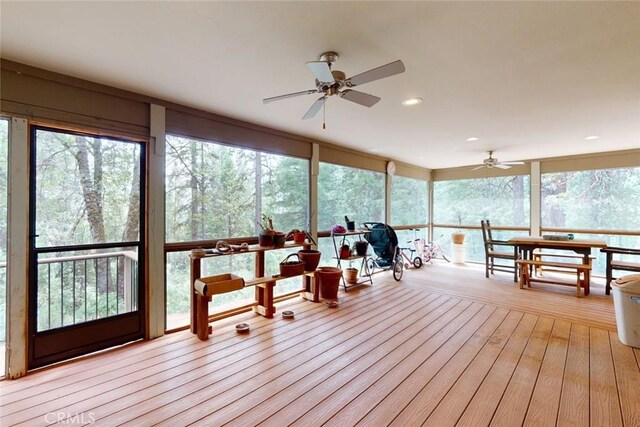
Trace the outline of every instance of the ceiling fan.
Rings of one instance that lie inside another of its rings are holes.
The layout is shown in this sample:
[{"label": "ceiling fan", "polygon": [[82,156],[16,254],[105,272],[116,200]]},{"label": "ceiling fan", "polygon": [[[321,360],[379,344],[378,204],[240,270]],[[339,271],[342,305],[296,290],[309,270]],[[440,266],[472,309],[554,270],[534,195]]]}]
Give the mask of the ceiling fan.
[{"label": "ceiling fan", "polygon": [[522,165],[525,163],[521,161],[505,162],[499,162],[497,158],[492,158],[493,151],[488,151],[489,157],[483,160],[483,165],[474,168],[471,170],[477,170],[483,168],[492,168],[494,167],[502,169],[509,169],[513,165]]},{"label": "ceiling fan", "polygon": [[317,61],[306,62],[307,66],[316,77],[315,82],[317,88],[263,99],[264,104],[275,101],[303,95],[318,93],[323,95],[316,100],[302,118],[303,120],[313,118],[324,105],[327,98],[335,95],[352,102],[368,107],[375,105],[382,98],[351,89],[353,87],[401,73],[406,71],[401,59],[390,63],[364,72],[352,77],[347,78],[344,72],[331,69],[332,64],[337,61],[339,55],[335,52],[324,52]]}]

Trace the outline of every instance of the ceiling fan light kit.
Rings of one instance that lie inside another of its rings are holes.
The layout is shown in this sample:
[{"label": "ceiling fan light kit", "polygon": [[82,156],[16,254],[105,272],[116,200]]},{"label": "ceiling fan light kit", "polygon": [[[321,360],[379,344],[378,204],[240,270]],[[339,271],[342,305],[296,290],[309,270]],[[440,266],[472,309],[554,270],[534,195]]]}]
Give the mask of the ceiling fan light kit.
[{"label": "ceiling fan light kit", "polygon": [[379,97],[351,89],[350,88],[373,81],[399,74],[405,71],[404,64],[399,60],[364,72],[347,79],[345,72],[331,69],[332,64],[336,62],[339,56],[336,52],[330,51],[320,55],[318,61],[306,62],[307,67],[314,75],[316,88],[263,99],[264,104],[279,100],[316,93],[323,94],[311,106],[301,119],[305,120],[312,118],[324,107],[327,98],[334,95],[363,106],[371,107],[381,100]]}]

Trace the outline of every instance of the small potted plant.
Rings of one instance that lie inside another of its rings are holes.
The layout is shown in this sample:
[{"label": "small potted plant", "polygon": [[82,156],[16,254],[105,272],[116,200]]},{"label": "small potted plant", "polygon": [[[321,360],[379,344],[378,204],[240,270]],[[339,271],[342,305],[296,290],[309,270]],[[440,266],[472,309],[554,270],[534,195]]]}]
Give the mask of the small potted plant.
[{"label": "small potted plant", "polygon": [[258,237],[259,245],[267,247],[274,246],[274,239],[276,235],[276,232],[273,227],[273,223],[272,218],[262,213],[262,222],[257,224],[261,227]]}]

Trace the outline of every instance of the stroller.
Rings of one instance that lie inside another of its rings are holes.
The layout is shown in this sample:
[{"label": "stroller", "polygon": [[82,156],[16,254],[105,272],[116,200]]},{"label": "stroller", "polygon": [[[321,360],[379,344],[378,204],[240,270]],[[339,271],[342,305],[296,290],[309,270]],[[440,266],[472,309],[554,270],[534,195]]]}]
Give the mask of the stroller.
[{"label": "stroller", "polygon": [[398,239],[394,229],[384,223],[366,222],[362,225],[369,231],[364,236],[365,240],[369,243],[374,252],[375,256],[367,258],[366,267],[370,275],[377,269],[383,271],[392,270],[394,279],[397,281],[401,280],[403,273],[403,264],[402,259],[398,245]]}]

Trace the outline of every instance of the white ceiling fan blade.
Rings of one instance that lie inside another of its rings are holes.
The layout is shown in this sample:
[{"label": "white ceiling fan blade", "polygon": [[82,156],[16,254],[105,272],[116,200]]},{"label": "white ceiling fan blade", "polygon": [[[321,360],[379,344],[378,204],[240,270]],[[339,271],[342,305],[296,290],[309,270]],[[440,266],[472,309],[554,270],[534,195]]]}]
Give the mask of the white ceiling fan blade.
[{"label": "white ceiling fan blade", "polygon": [[511,162],[500,162],[500,164],[505,165],[523,165],[526,163],[522,161],[513,161]]},{"label": "white ceiling fan blade", "polygon": [[323,96],[315,101],[307,112],[303,117],[302,119],[304,120],[309,119],[314,117],[322,107],[323,106],[327,96]]},{"label": "white ceiling fan blade", "polygon": [[357,91],[348,89],[340,93],[341,97],[350,101],[367,107],[371,107],[381,100],[381,98],[372,95]]},{"label": "white ceiling fan blade", "polygon": [[334,78],[332,74],[328,63],[324,61],[314,61],[305,63],[307,66],[320,82],[329,83],[334,83]]},{"label": "white ceiling fan blade", "polygon": [[314,90],[309,90],[291,93],[283,95],[267,98],[263,99],[263,103],[267,104],[268,103],[279,100],[305,95],[310,94],[317,93],[317,90],[313,89]]},{"label": "white ceiling fan blade", "polygon": [[499,164],[495,164],[494,167],[502,169],[509,169],[512,167],[507,165],[506,165],[502,163],[497,163]]},{"label": "white ceiling fan blade", "polygon": [[399,74],[405,71],[405,67],[401,60],[398,60],[391,63],[375,68],[352,77],[346,80],[346,86],[351,87],[364,84],[369,82]]},{"label": "white ceiling fan blade", "polygon": [[484,165],[476,167],[472,169],[470,170],[473,171],[481,169],[485,167]]}]

